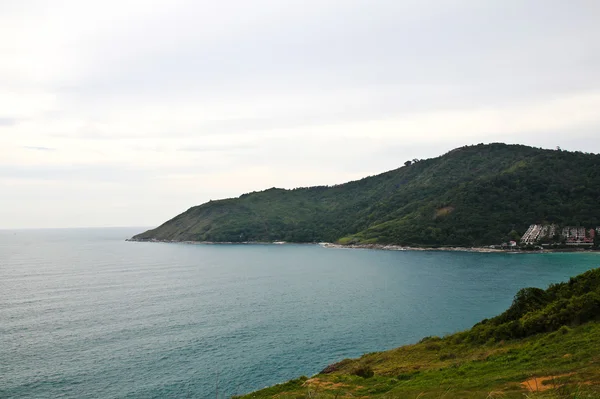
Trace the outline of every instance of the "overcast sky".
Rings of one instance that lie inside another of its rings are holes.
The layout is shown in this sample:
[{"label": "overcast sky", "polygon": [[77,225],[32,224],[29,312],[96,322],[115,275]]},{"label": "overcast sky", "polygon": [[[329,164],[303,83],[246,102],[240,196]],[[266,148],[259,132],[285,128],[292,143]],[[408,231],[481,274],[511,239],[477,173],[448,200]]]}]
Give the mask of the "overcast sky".
[{"label": "overcast sky", "polygon": [[0,228],[102,226],[154,226],[198,203],[276,186],[285,188],[339,183],[396,168],[407,159],[435,157],[457,146],[498,141],[600,153],[600,2],[596,0],[455,0],[451,1],[397,0],[100,0],[0,0]]}]

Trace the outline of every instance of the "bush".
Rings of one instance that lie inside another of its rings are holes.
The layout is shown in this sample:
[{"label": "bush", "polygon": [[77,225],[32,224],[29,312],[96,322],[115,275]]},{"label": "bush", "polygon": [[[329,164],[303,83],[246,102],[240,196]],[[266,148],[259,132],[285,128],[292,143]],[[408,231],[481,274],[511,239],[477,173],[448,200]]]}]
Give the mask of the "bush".
[{"label": "bush", "polygon": [[553,284],[545,291],[538,288],[526,288],[519,291],[515,297],[512,305],[507,311],[496,317],[477,324],[469,331],[464,333],[464,341],[480,343],[522,338],[541,333],[561,331],[561,335],[568,332],[568,327],[600,319],[600,269],[594,269],[573,278],[568,283]]},{"label": "bush", "polygon": [[439,356],[439,360],[442,361],[451,359],[455,359],[457,356],[456,354],[452,353],[444,353]]},{"label": "bush", "polygon": [[370,378],[374,376],[374,372],[370,366],[366,365],[362,365],[353,370],[355,371],[351,374],[364,378]]},{"label": "bush", "polygon": [[423,338],[417,343],[433,342],[437,342],[443,340],[438,336],[427,336]]},{"label": "bush", "polygon": [[558,329],[558,333],[564,335],[568,334],[571,330],[570,328],[564,325]]},{"label": "bush", "polygon": [[329,374],[339,370],[340,369],[346,365],[353,362],[353,360],[351,359],[343,359],[342,361],[335,363],[329,365],[319,372],[319,374]]}]

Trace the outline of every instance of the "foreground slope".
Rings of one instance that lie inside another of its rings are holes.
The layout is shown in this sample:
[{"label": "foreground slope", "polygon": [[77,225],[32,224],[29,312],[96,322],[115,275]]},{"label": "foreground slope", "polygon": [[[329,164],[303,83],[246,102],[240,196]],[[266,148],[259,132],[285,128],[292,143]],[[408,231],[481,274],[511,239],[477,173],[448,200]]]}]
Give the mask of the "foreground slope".
[{"label": "foreground slope", "polygon": [[495,144],[462,147],[437,158],[424,160],[382,174],[335,186],[303,188],[291,190],[275,189],[245,194],[238,198],[213,201],[192,208],[157,228],[135,236],[137,240],[209,241],[218,242],[266,241],[368,243],[433,246],[444,245],[468,246],[492,244],[508,239],[511,231],[522,234],[530,223],[551,223],[600,226],[600,155],[538,149],[526,146]]},{"label": "foreground slope", "polygon": [[367,354],[358,359],[347,359],[329,366],[319,374],[311,378],[303,377],[244,396],[244,399],[265,399],[269,398],[290,399],[313,398],[327,399],[356,397],[367,398],[538,398],[600,398],[600,269],[594,269],[563,283],[550,286],[547,290],[529,288],[519,291],[509,309],[501,315],[477,324],[472,329],[442,338],[428,337],[415,344],[383,352]]}]

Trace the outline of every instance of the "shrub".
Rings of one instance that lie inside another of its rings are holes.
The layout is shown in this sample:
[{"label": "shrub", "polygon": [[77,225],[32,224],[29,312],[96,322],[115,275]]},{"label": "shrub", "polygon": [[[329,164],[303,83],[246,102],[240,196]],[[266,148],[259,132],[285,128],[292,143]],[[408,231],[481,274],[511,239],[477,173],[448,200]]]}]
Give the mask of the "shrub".
[{"label": "shrub", "polygon": [[364,378],[370,378],[374,376],[374,372],[370,366],[366,365],[362,365],[353,370],[355,371],[351,374]]},{"label": "shrub", "polygon": [[558,333],[564,335],[568,334],[571,330],[570,328],[564,325],[558,329]]},{"label": "shrub", "polygon": [[421,372],[417,370],[411,372],[401,373],[395,378],[400,381],[404,381],[409,380],[416,376]]},{"label": "shrub", "polygon": [[339,370],[341,368],[346,365],[353,362],[353,360],[351,359],[343,359],[342,361],[335,363],[329,365],[319,372],[319,374],[329,374]]},{"label": "shrub", "polygon": [[433,342],[437,342],[443,340],[438,336],[427,336],[423,338],[417,343]]},{"label": "shrub", "polygon": [[444,353],[439,356],[439,360],[442,361],[451,359],[455,359],[457,356],[456,354],[452,353]]},{"label": "shrub", "polygon": [[[468,342],[485,343],[491,343],[492,339],[497,341],[522,338],[541,333],[558,331],[563,327],[578,325],[593,320],[600,319],[600,269],[594,269],[573,278],[567,283],[552,284],[546,291],[536,288],[526,288],[519,291],[515,297],[513,303],[509,309],[497,317],[477,323],[471,330],[464,333],[464,340]],[[562,329],[561,334],[569,330]]]}]

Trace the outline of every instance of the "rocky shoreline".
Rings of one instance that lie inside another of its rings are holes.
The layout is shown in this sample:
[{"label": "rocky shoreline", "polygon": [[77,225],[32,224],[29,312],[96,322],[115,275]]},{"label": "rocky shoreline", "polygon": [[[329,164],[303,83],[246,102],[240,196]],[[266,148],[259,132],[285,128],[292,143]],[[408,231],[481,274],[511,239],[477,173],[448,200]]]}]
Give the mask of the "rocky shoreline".
[{"label": "rocky shoreline", "polygon": [[[258,244],[266,245],[270,245],[289,244],[286,242],[257,242],[253,241],[237,242],[225,242],[203,241],[181,240],[171,240],[149,239],[141,239],[132,238],[124,240],[130,242],[139,242],[162,243],[176,243],[180,244],[203,245],[260,245]],[[289,243],[292,244],[302,244],[300,243]]]},{"label": "rocky shoreline", "polygon": [[600,253],[600,251],[593,249],[571,248],[531,250],[511,249],[502,249],[486,247],[417,247],[394,245],[370,244],[348,244],[346,245],[330,243],[321,243],[320,245],[327,248],[348,249],[368,249],[379,250],[402,251],[440,251],[461,252],[484,253],[500,253],[523,254],[556,253],[587,253],[591,252]]},{"label": "rocky shoreline", "polygon": [[254,241],[238,242],[191,241],[148,239],[141,239],[131,238],[125,240],[131,242],[174,243],[196,245],[283,245],[287,244],[300,245],[319,245],[325,248],[336,249],[362,249],[377,250],[400,251],[441,251],[460,252],[483,253],[511,253],[515,254],[552,253],[556,252],[560,253],[587,252],[585,253],[593,252],[598,253],[600,251],[591,249],[580,249],[576,248],[570,249],[557,249],[527,250],[509,250],[485,247],[417,247],[394,245],[372,244],[338,244],[325,242],[317,243],[302,243],[278,241],[272,242],[258,242]]},{"label": "rocky shoreline", "polygon": [[523,252],[521,251],[510,251],[499,249],[480,247],[439,247],[435,248],[427,247],[417,247],[394,245],[370,244],[348,244],[346,245],[330,243],[323,243],[322,246],[326,248],[351,249],[368,249],[379,250],[402,251],[442,251],[465,252],[493,253],[516,252]]}]

